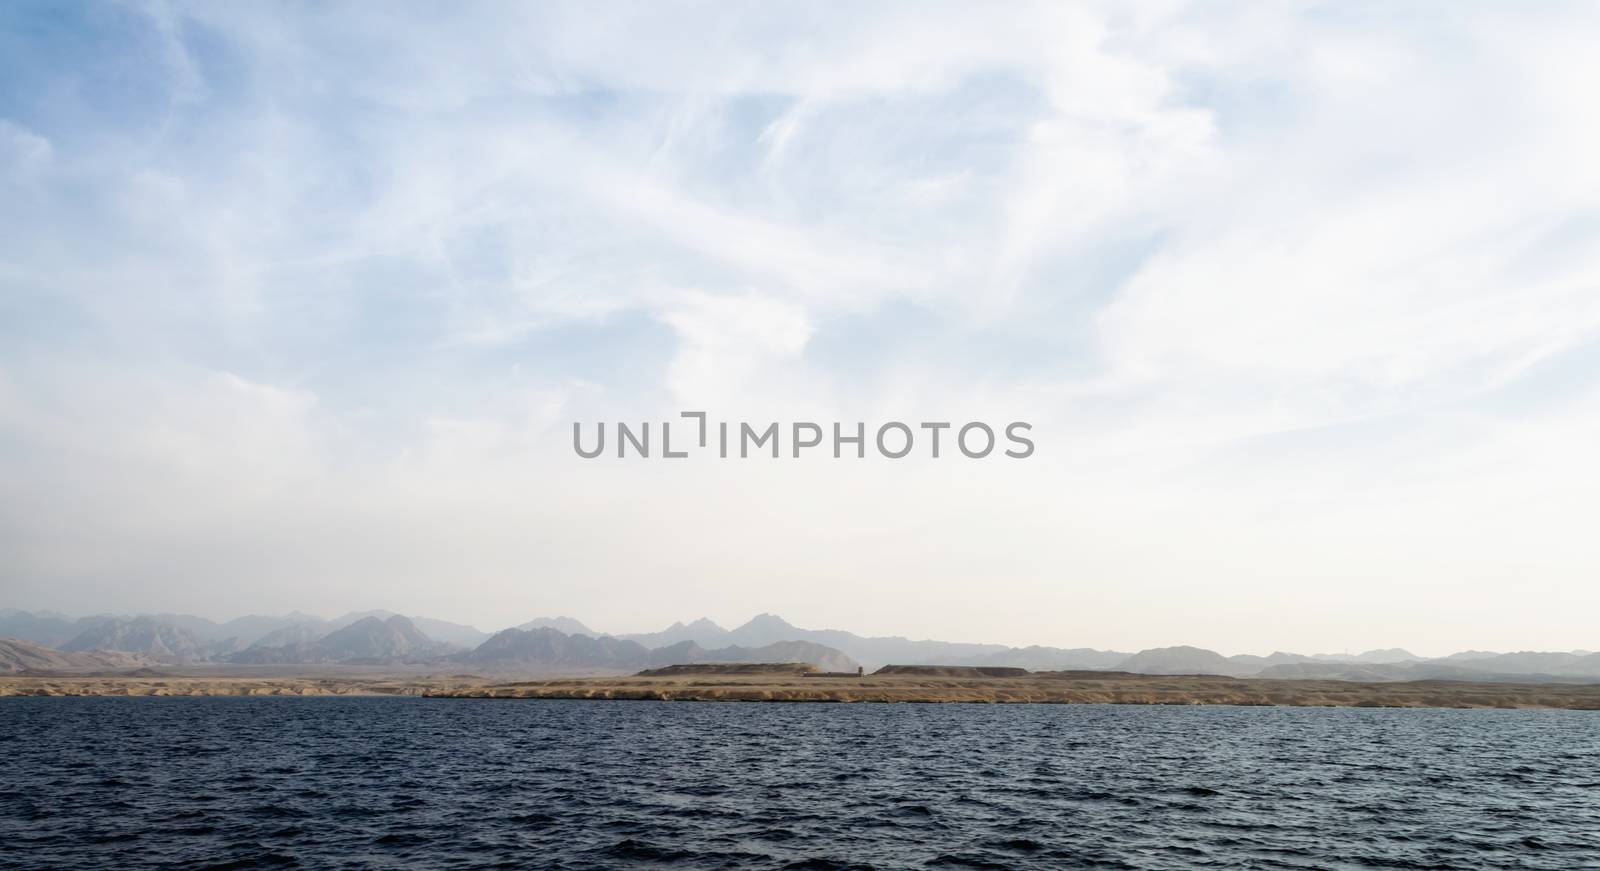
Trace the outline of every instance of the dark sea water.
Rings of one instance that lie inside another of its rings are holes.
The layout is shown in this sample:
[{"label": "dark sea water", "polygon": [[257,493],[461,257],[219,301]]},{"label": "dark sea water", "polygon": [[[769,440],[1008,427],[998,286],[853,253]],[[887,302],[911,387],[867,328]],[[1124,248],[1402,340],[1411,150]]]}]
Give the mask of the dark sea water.
[{"label": "dark sea water", "polygon": [[30,698],[0,700],[0,866],[29,868],[913,868],[1405,868],[1600,868],[1600,714],[1579,712],[1092,706],[880,705],[451,700],[387,698]]}]

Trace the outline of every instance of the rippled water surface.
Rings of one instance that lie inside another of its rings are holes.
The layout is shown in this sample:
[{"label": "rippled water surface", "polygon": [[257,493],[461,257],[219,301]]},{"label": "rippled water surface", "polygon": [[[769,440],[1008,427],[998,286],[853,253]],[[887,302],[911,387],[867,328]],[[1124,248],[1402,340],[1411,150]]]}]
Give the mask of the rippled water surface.
[{"label": "rippled water surface", "polygon": [[148,867],[911,868],[1600,868],[1600,714],[1577,712],[1094,706],[861,705],[303,698],[0,699],[0,864],[44,868]]}]

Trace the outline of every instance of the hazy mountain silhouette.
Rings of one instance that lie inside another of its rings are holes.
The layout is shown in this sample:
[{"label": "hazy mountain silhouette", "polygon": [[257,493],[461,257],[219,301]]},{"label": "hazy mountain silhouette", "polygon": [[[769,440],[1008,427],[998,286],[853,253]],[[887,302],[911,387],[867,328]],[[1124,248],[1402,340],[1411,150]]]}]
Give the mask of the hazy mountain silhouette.
[{"label": "hazy mountain silhouette", "polygon": [[1390,648],[1388,649],[1371,650],[1358,654],[1315,654],[1307,658],[1313,661],[1365,663],[1378,664],[1420,661],[1424,659],[1400,648]]},{"label": "hazy mountain silhouette", "polygon": [[676,623],[661,632],[620,636],[650,647],[659,647],[684,641],[692,641],[706,649],[735,645],[745,647],[761,647],[780,641],[807,641],[837,650],[870,669],[892,662],[941,663],[959,659],[963,660],[1009,651],[1005,645],[910,640],[902,637],[866,637],[842,630],[813,630],[796,627],[776,615],[763,613],[733,630],[726,630],[704,617],[689,624]]},{"label": "hazy mountain silhouette", "polygon": [[1276,665],[1291,664],[1306,662],[1316,662],[1316,658],[1298,654],[1276,651],[1266,656],[1244,654],[1227,657],[1229,661],[1245,671],[1252,671]]},{"label": "hazy mountain silhouette", "polygon": [[129,620],[115,618],[92,626],[59,647],[63,652],[110,651],[141,654],[160,661],[181,661],[201,658],[206,654],[200,643],[185,629],[146,616]]},{"label": "hazy mountain silhouette", "polygon": [[[988,667],[1017,667],[1035,671],[1081,670],[1106,670],[1120,667],[1131,655],[1125,652],[1099,650],[1088,648],[1065,649],[1052,647],[1030,646],[1023,648],[1011,648],[981,656],[963,657],[963,664]],[[928,664],[957,664],[940,662]]]},{"label": "hazy mountain silhouette", "polygon": [[551,671],[625,671],[695,662],[807,662],[828,670],[854,670],[857,664],[839,651],[807,642],[786,641],[752,648],[734,646],[707,650],[691,640],[652,649],[632,640],[607,636],[570,635],[547,627],[530,629],[512,628],[498,633],[475,650],[451,658],[462,663],[498,670]]},{"label": "hazy mountain silhouette", "polygon": [[692,642],[705,647],[719,647],[728,645],[729,631],[707,618],[700,618],[689,623],[675,622],[665,630],[653,633],[624,634],[617,637],[638,642],[649,648],[657,648],[685,642]]},{"label": "hazy mountain silhouette", "polygon": [[1516,653],[1473,657],[1456,661],[1446,658],[1400,663],[1318,662],[1271,666],[1254,676],[1277,678],[1311,678],[1370,681],[1398,681],[1431,680],[1543,682],[1593,682],[1600,679],[1600,654]]},{"label": "hazy mountain silhouette", "polygon": [[63,615],[45,612],[32,613],[13,609],[0,610],[0,637],[16,639],[46,647],[57,648],[79,635],[87,628],[81,621],[70,619]]},{"label": "hazy mountain silhouette", "polygon": [[1489,666],[1502,671],[1510,670],[1529,671],[1561,675],[1578,674],[1591,674],[1600,671],[1600,653],[1570,653],[1524,651],[1497,655],[1493,658],[1473,660],[1470,665],[1478,669]]},{"label": "hazy mountain silhouette", "polygon": [[593,630],[574,618],[563,616],[552,618],[540,617],[520,625],[514,628],[526,630],[549,628],[570,635],[578,635],[598,637],[603,634]]},{"label": "hazy mountain silhouette", "polygon": [[273,631],[258,639],[251,648],[267,648],[288,647],[313,644],[329,632],[324,621],[308,622],[291,624]]},{"label": "hazy mountain silhouette", "polygon": [[763,613],[755,616],[744,624],[729,632],[729,641],[736,645],[761,646],[779,641],[797,638],[801,634],[809,633],[809,630],[801,630],[774,614]]},{"label": "hazy mountain silhouette", "polygon": [[322,618],[296,611],[283,615],[249,615],[233,619],[217,625],[218,634],[223,637],[236,637],[246,646],[255,644],[271,633],[295,626],[306,624],[323,624]]},{"label": "hazy mountain silhouette", "polygon": [[318,628],[312,624],[302,624],[279,630],[247,650],[229,657],[229,661],[244,664],[359,663],[393,663],[424,660],[448,653],[452,647],[431,639],[408,618],[401,615],[393,615],[384,620],[374,616],[365,616],[325,634],[318,634]]},{"label": "hazy mountain silhouette", "polygon": [[[140,619],[183,630],[197,645],[222,644],[242,649],[258,643],[269,636],[296,627],[311,626],[322,635],[372,615],[386,620],[394,612],[378,611],[354,613],[330,620],[299,612],[282,615],[248,615],[220,623],[205,618],[187,614],[95,615],[74,620],[60,614],[7,609],[0,612],[0,637],[10,637],[58,648],[90,629],[114,621],[132,622]],[[433,630],[436,639],[460,644],[467,647],[474,646],[489,635],[472,627],[428,618],[415,618],[420,628]]]},{"label": "hazy mountain silhouette", "polygon": [[365,617],[322,638],[318,644],[336,658],[342,660],[357,660],[364,659],[385,660],[434,655],[440,648],[408,618],[396,614],[384,619],[373,616]]},{"label": "hazy mountain silhouette", "polygon": [[555,669],[590,670],[613,670],[642,668],[651,663],[651,650],[635,642],[608,636],[596,637],[584,634],[568,634],[549,627],[538,627],[530,629],[512,628],[497,633],[474,650],[454,657],[460,661],[477,665],[543,667]]},{"label": "hazy mountain silhouette", "polygon": [[1497,656],[1501,654],[1489,651],[1475,650],[1469,650],[1451,654],[1440,659],[1444,661],[1462,661],[1479,659]]},{"label": "hazy mountain silhouette", "polygon": [[1191,674],[1231,675],[1248,674],[1251,670],[1249,666],[1236,663],[1211,650],[1188,646],[1175,646],[1140,651],[1117,665],[1116,670],[1145,674],[1168,675]]}]

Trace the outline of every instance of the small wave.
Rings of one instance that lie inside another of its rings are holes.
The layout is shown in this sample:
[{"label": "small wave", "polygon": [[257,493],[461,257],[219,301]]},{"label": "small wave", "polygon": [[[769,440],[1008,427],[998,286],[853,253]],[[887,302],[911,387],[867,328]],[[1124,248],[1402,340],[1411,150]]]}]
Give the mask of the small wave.
[{"label": "small wave", "polygon": [[999,861],[994,861],[978,856],[970,854],[943,854],[927,862],[926,867],[949,867],[983,869],[994,869],[994,871],[1007,871],[1011,866]]}]

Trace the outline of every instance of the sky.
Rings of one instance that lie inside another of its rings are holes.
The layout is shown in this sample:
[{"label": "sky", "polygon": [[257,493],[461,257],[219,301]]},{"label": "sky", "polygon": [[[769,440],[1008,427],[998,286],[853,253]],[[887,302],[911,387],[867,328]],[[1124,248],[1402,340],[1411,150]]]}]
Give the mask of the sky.
[{"label": "sky", "polygon": [[[437,4],[45,3],[0,3],[0,606],[85,613],[180,611],[208,616],[384,608],[497,628],[559,613],[620,633],[706,616],[728,625],[771,611],[803,626],[954,640],[1132,649],[1185,643],[1238,652],[1600,648],[1600,457],[1600,52],[1600,6],[1591,3]],[[1029,421],[1036,453],[1014,458],[582,459],[571,448],[572,423],[674,420],[683,409],[730,421]]]}]

